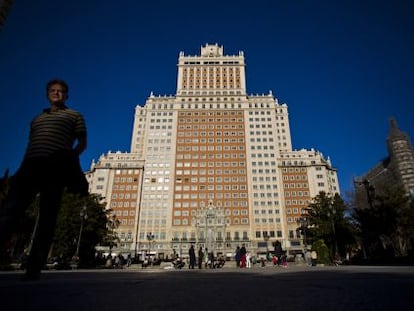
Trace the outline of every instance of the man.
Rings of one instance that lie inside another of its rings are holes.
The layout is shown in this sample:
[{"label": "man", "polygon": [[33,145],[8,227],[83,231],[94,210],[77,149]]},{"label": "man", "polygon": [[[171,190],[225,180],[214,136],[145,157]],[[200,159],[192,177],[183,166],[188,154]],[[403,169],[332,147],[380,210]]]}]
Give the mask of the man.
[{"label": "man", "polygon": [[277,258],[277,265],[280,266],[282,262],[282,258],[283,252],[282,245],[280,241],[276,241],[274,245],[274,251],[275,255]]},{"label": "man", "polygon": [[192,244],[189,250],[189,269],[194,269],[195,265],[196,258],[194,246]]},{"label": "man", "polygon": [[202,269],[202,266],[204,254],[201,246],[200,245],[198,252],[198,268],[201,269]]},{"label": "man", "polygon": [[246,268],[246,252],[247,252],[246,248],[244,244],[242,244],[242,247],[240,249],[240,268]]},{"label": "man", "polygon": [[0,245],[1,257],[6,258],[10,250],[10,240],[13,234],[14,228],[19,219],[23,218],[26,210],[36,197],[39,196],[39,213],[36,232],[31,248],[26,267],[25,279],[37,279],[43,266],[46,262],[48,253],[51,245],[55,229],[57,217],[61,202],[62,195],[65,188],[70,192],[84,195],[88,195],[88,185],[79,163],[79,156],[87,147],[87,133],[83,116],[78,112],[67,107],[65,103],[68,98],[68,85],[62,80],[53,80],[47,83],[46,91],[50,106],[32,120],[30,128],[29,142],[21,165],[14,176],[10,180],[10,187],[7,199],[1,214],[0,231]]},{"label": "man", "polygon": [[240,247],[239,244],[236,248],[235,255],[236,267],[239,268],[240,266],[241,257],[240,254]]}]

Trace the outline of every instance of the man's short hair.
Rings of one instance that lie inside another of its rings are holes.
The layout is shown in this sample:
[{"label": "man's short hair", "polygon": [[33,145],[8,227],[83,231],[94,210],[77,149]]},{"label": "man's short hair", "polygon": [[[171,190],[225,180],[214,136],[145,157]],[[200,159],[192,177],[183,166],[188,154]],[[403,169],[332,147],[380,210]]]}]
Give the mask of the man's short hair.
[{"label": "man's short hair", "polygon": [[61,79],[51,79],[47,84],[46,89],[47,93],[52,85],[58,84],[63,87],[64,90],[67,95],[69,90],[68,84],[63,80]]}]

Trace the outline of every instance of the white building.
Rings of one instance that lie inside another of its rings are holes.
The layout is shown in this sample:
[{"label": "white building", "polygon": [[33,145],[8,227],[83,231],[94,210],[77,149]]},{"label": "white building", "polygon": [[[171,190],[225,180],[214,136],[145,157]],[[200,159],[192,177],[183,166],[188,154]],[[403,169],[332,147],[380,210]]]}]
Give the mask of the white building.
[{"label": "white building", "polygon": [[109,208],[113,209],[121,223],[117,230],[122,240],[121,247],[136,252],[152,250],[162,257],[176,252],[186,254],[191,243],[212,249],[216,253],[229,254],[243,244],[254,253],[273,249],[271,243],[279,239],[286,250],[301,249],[300,238],[296,233],[297,221],[312,198],[322,191],[329,193],[340,193],[336,170],[320,152],[313,150],[292,150],[288,110],[287,105],[278,102],[271,92],[260,95],[248,95],[246,89],[245,65],[243,52],[233,55],[224,55],[223,46],[207,44],[201,48],[201,55],[187,56],[179,52],[177,90],[175,96],[155,95],[151,93],[144,105],[136,107],[130,153],[110,153],[103,155],[87,174],[90,181],[90,191],[104,196]]}]

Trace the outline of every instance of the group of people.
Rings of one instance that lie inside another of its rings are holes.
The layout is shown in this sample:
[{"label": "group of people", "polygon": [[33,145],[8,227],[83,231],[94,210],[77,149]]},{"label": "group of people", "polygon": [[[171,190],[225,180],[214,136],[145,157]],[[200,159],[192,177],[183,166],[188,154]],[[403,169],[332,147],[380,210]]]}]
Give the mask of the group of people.
[{"label": "group of people", "polygon": [[197,265],[199,269],[203,269],[203,262],[204,264],[204,268],[211,268],[211,269],[224,267],[225,259],[222,255],[215,257],[215,256],[213,251],[209,251],[207,247],[203,253],[203,248],[200,246],[198,250],[197,259],[196,256],[194,245],[191,245],[188,253],[189,255],[189,269],[194,269],[197,261]]},{"label": "group of people", "polygon": [[281,243],[277,240],[274,245],[274,253],[272,257],[264,258],[259,258],[258,260],[252,256],[246,248],[245,245],[237,246],[235,253],[236,267],[241,268],[251,268],[253,262],[254,263],[259,262],[263,268],[266,264],[266,260],[271,260],[274,266],[278,266],[287,267],[287,257],[284,251],[283,251]]},{"label": "group of people", "polygon": [[122,269],[125,267],[130,267],[132,263],[132,258],[131,254],[129,254],[125,257],[122,253],[118,253],[120,254],[114,256],[110,254],[104,255],[104,254],[100,252],[95,255],[95,262],[98,267],[104,267],[108,269],[116,268],[118,269]]},{"label": "group of people", "polygon": [[251,256],[244,245],[241,246],[243,247],[237,246],[235,253],[235,255],[236,267],[241,268],[251,268]]},{"label": "group of people", "polygon": [[282,245],[280,241],[276,241],[274,244],[274,255],[272,258],[272,262],[274,266],[278,266],[287,267],[287,257],[282,248]]}]

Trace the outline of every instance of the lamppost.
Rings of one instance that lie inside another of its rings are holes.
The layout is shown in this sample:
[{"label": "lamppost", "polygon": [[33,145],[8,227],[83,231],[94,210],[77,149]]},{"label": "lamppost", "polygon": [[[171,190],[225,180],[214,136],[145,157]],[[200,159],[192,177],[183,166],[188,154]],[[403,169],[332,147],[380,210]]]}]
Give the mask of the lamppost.
[{"label": "lamppost", "polygon": [[266,260],[268,259],[269,255],[268,243],[270,236],[269,236],[267,231],[266,230],[263,234],[263,236],[266,246]]},{"label": "lamppost", "polygon": [[37,209],[37,214],[34,228],[32,233],[31,236],[30,242],[26,252],[28,256],[30,254],[34,241],[36,234],[39,222],[39,218],[40,214],[38,209],[39,207],[39,199],[40,195],[39,192],[36,196],[35,202],[34,203]]},{"label": "lamppost", "polygon": [[154,234],[151,233],[153,232],[149,232],[146,237],[148,241],[148,248],[149,258],[151,258],[151,243],[153,242],[155,237]]},{"label": "lamppost", "polygon": [[77,244],[75,253],[74,258],[73,258],[76,264],[76,266],[79,261],[79,252],[81,239],[83,230],[84,222],[85,221],[87,220],[88,216],[86,212],[87,207],[85,206],[83,206],[80,211],[80,213],[79,215],[81,220],[79,234],[77,241]]},{"label": "lamppost", "polygon": [[335,223],[336,211],[334,207],[335,206],[330,206],[330,208],[328,211],[327,215],[330,222],[331,227],[332,243],[332,254],[333,258],[331,259],[335,260],[336,254],[338,249],[336,235]]},{"label": "lamppost", "polygon": [[297,223],[300,227],[302,229],[303,237],[303,243],[305,251],[306,253],[307,249],[307,232],[306,232],[308,225],[308,218],[306,217],[301,217],[297,219]]},{"label": "lamppost", "polygon": [[183,237],[182,237],[179,242],[180,256],[181,260],[184,260],[183,251],[183,243],[187,243],[187,239]]},{"label": "lamppost", "polygon": [[382,183],[385,183],[387,180],[387,178],[384,179],[381,175],[385,173],[385,174],[389,173],[387,168],[384,168],[372,176],[366,176],[363,180],[359,179],[354,179],[354,182],[355,186],[363,186],[365,190],[366,194],[367,201],[370,208],[373,208],[373,205],[375,197],[375,192],[376,190],[373,184],[373,181],[377,179],[379,176],[380,180],[382,177]]},{"label": "lamppost", "polygon": [[[368,206],[373,211],[376,194],[376,189],[373,184],[373,180],[374,180],[381,175],[385,173],[385,174],[389,173],[387,168],[384,168],[374,175],[367,178],[367,176],[363,179],[354,179],[354,183],[356,190],[360,187],[363,187],[363,190],[365,190],[365,194]],[[366,230],[362,229],[362,252],[364,261],[368,257],[367,253],[369,250],[369,241]],[[385,183],[386,179],[382,179],[383,183]],[[361,203],[362,201],[358,200],[357,202]]]},{"label": "lamppost", "polygon": [[116,236],[115,229],[117,228],[119,224],[119,220],[116,219],[116,214],[113,212],[112,211],[109,221],[110,236],[109,251],[109,257],[112,258],[112,249],[114,245],[114,240],[115,242]]}]

